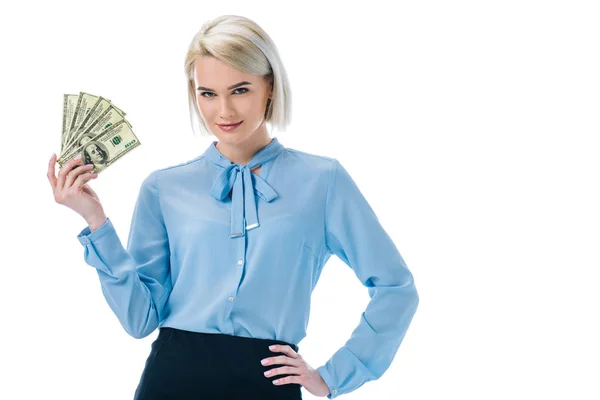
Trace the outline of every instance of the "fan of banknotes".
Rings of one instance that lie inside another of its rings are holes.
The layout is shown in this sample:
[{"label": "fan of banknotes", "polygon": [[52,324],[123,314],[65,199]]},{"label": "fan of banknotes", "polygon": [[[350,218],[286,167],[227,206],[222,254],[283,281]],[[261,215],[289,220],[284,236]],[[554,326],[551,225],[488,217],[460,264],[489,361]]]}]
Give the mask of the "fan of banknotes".
[{"label": "fan of banknotes", "polygon": [[125,118],[125,112],[115,106],[109,99],[83,92],[77,94],[64,94],[63,111],[63,123],[60,155],[57,160],[61,168],[64,164],[78,155],[81,155],[83,164],[93,164],[94,168],[87,172],[99,173],[133,149],[141,145],[133,131],[131,125]]}]

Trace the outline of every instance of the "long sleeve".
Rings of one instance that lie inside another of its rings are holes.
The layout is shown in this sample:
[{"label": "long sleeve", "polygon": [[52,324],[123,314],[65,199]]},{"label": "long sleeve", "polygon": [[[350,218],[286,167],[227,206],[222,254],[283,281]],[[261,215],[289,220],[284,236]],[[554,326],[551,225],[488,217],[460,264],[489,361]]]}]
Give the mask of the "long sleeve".
[{"label": "long sleeve", "polygon": [[159,201],[156,171],[153,171],[142,183],[133,213],[128,239],[127,250],[123,246],[109,218],[96,230],[90,233],[89,225],[76,236],[84,247],[84,257],[87,264],[97,269],[104,297],[126,331],[135,338],[144,338],[156,329],[163,318],[165,304],[172,289],[170,270],[170,255],[168,239]]},{"label": "long sleeve", "polygon": [[338,160],[333,159],[332,169],[330,173],[325,212],[325,230],[327,249],[338,257],[353,270],[362,284],[367,287],[371,300],[361,316],[360,322],[348,341],[322,366],[316,368],[330,389],[329,399],[351,392],[369,381],[379,379],[390,365],[402,341],[416,311],[419,299],[412,275],[395,245],[380,223],[376,215],[347,171]]}]

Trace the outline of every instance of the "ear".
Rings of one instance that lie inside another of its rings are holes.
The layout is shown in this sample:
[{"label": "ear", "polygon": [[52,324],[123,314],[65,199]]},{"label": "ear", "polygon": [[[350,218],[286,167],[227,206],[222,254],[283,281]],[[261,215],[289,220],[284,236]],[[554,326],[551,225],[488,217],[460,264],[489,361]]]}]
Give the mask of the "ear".
[{"label": "ear", "polygon": [[273,94],[274,82],[274,77],[270,77],[269,80],[270,85],[269,98],[271,98]]}]

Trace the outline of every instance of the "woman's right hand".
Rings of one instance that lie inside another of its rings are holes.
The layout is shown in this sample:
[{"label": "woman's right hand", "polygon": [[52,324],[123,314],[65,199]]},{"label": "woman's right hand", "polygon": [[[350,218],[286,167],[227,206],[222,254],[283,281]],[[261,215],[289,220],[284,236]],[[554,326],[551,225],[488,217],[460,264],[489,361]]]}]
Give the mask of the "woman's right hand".
[{"label": "woman's right hand", "polygon": [[86,183],[90,180],[95,178],[99,175],[87,172],[94,168],[93,164],[82,165],[76,166],[81,163],[81,158],[74,158],[62,166],[58,173],[58,178],[56,177],[55,172],[56,155],[54,153],[50,159],[47,175],[53,190],[55,201],[72,209],[84,218],[88,223],[92,220],[104,215],[104,211],[97,195]]}]

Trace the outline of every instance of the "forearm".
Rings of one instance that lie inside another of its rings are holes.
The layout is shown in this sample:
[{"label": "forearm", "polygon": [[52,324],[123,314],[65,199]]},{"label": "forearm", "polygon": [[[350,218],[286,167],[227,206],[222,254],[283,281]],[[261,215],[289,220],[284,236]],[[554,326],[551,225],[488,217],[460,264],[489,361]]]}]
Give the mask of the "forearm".
[{"label": "forearm", "polygon": [[162,265],[168,266],[168,251],[156,252],[152,261],[158,263],[154,264],[135,259],[128,250],[124,248],[110,220],[108,220],[94,232],[90,233],[90,227],[83,229],[78,238],[85,247],[84,257],[87,264],[96,268],[106,300],[126,331],[135,338],[141,338],[147,336],[157,327],[160,320],[160,315],[167,298],[166,294],[171,290],[168,268],[164,268],[162,276],[153,278],[146,274],[158,264]]}]

